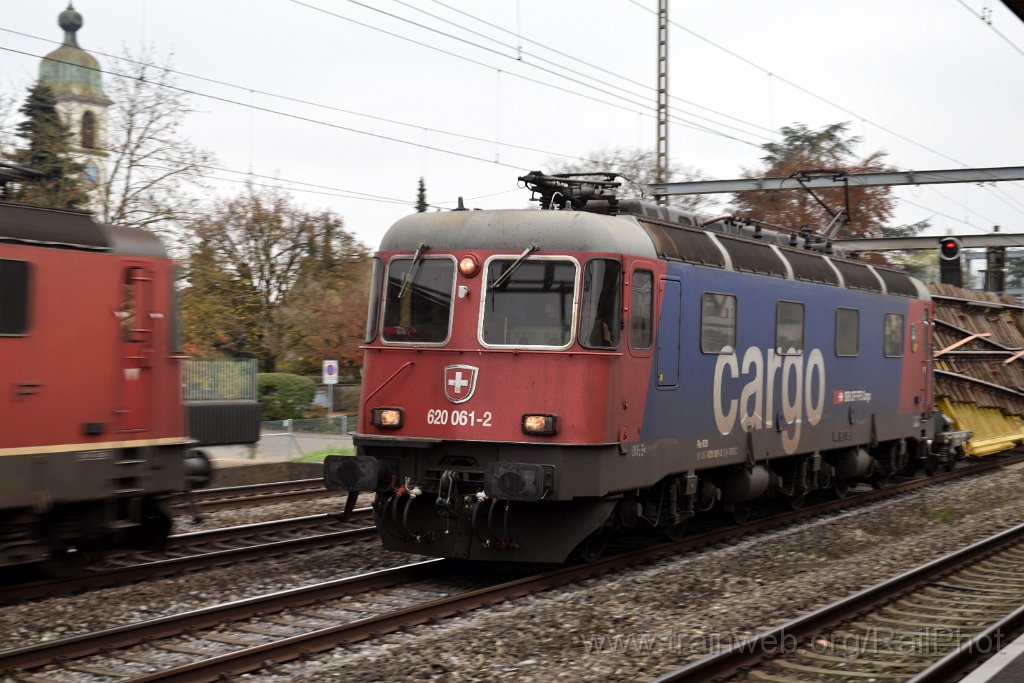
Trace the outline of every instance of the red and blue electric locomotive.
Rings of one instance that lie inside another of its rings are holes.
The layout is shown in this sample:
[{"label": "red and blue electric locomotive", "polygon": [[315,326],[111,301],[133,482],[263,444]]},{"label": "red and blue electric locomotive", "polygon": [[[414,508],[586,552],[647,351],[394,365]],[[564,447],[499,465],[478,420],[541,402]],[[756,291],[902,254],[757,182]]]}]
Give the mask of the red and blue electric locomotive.
[{"label": "red and blue electric locomotive", "polygon": [[185,426],[173,291],[174,266],[156,237],[141,230],[98,224],[85,214],[0,203],[0,420],[0,567],[44,561],[53,569],[75,568],[90,552],[110,547],[139,547],[159,544],[170,533],[171,519],[165,502],[169,494],[206,482],[210,466],[204,454],[192,450]]},{"label": "red and blue electric locomotive", "polygon": [[855,482],[878,482],[923,460],[950,459],[954,450],[935,441],[943,420],[934,407],[931,350],[933,307],[926,287],[903,273],[839,257],[825,244],[766,230],[725,217],[715,219],[638,200],[618,199],[599,184],[535,173],[521,178],[540,195],[542,210],[462,211],[417,214],[400,220],[386,233],[375,259],[355,457],[331,456],[324,475],[330,488],[375,492],[375,519],[386,547],[420,554],[484,560],[562,562],[574,551],[593,557],[612,532],[638,527],[677,537],[693,515],[716,508],[742,519],[755,499],[771,493],[797,507],[811,490],[828,489],[841,496]]}]

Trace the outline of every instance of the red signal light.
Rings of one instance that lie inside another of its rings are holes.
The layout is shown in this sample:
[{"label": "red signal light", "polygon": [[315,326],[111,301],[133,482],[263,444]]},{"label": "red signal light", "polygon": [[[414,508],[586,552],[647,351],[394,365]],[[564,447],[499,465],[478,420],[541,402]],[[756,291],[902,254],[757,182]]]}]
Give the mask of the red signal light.
[{"label": "red signal light", "polygon": [[944,260],[953,260],[958,259],[960,255],[961,244],[958,238],[947,237],[949,238],[943,238],[940,242],[940,258]]}]

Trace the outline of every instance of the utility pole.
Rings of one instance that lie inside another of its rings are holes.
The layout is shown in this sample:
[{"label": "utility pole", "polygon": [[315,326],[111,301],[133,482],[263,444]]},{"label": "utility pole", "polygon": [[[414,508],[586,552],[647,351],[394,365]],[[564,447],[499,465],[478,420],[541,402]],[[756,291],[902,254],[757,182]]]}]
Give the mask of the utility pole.
[{"label": "utility pole", "polygon": [[[658,19],[658,82],[657,105],[657,137],[656,182],[663,184],[668,182],[668,78],[668,0],[659,0]],[[667,205],[667,197],[662,194],[655,194],[655,200],[660,205]]]}]

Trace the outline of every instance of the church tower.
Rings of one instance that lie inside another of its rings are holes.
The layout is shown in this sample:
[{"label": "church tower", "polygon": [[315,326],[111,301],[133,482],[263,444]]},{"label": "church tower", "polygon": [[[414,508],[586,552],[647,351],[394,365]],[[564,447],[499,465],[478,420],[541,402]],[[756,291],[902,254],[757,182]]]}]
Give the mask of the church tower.
[{"label": "church tower", "polygon": [[43,58],[39,71],[39,81],[49,87],[55,95],[58,112],[71,134],[70,150],[75,159],[83,165],[86,182],[93,188],[107,181],[106,159],[108,155],[106,142],[107,110],[112,103],[103,92],[98,60],[78,46],[76,34],[83,24],[82,16],[69,1],[67,9],[59,14],[58,24],[65,33],[63,44]]}]

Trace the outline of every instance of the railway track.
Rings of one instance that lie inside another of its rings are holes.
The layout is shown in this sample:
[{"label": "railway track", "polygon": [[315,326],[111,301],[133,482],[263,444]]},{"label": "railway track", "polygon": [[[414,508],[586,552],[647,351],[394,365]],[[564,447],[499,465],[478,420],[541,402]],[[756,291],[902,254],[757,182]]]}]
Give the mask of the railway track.
[{"label": "railway track", "polygon": [[[108,630],[0,652],[0,670],[18,679],[42,681],[65,670],[124,678],[133,681],[215,681],[225,673],[250,671],[355,641],[648,562],[655,559],[785,525],[823,514],[868,503],[965,474],[964,470],[850,495],[845,498],[729,528],[714,530],[671,543],[663,543],[615,555],[591,564],[562,567],[532,575],[496,577],[494,567],[485,567],[490,576],[481,576],[479,569],[443,560],[433,560],[239,601]],[[998,466],[993,461],[970,472]]]},{"label": "railway track", "polygon": [[811,613],[658,678],[657,683],[693,683],[717,680],[785,683],[846,681],[851,680],[932,683],[954,680],[1007,643],[1024,625],[1024,525],[1020,525],[826,606]]},{"label": "railway track", "polygon": [[357,508],[347,522],[340,521],[337,515],[321,514],[170,536],[166,550],[112,555],[68,578],[43,580],[0,586],[0,604],[5,604],[151,579],[192,571],[322,548],[378,540],[370,508]]},{"label": "railway track", "polygon": [[199,513],[230,509],[234,509],[339,496],[339,492],[326,489],[322,477],[297,480],[240,486],[200,489],[192,492],[175,494],[170,501],[171,509],[178,514],[193,513],[197,507]]}]

